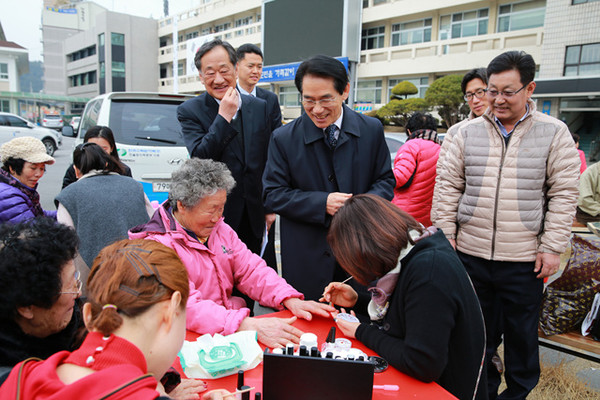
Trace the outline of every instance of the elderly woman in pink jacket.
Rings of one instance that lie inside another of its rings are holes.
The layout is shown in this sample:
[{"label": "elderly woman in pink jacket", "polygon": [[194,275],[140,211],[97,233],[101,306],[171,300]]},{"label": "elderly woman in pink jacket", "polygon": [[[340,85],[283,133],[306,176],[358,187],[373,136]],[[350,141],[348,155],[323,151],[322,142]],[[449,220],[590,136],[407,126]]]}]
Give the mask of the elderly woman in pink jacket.
[{"label": "elderly woman in pink jacket", "polygon": [[436,167],[440,150],[440,146],[437,136],[435,119],[429,114],[415,112],[409,119],[406,126],[408,139],[404,145],[400,147],[395,158],[393,170],[396,181],[396,185],[392,202],[427,227],[432,225],[430,217],[436,174]]},{"label": "elderly woman in pink jacket", "polygon": [[[297,317],[310,320],[313,314],[329,317],[333,307],[312,301],[304,301],[303,296],[282,278],[257,255],[251,252],[222,217],[227,195],[236,183],[224,163],[193,158],[186,161],[180,169],[173,173],[169,198],[155,213],[149,222],[132,229],[129,233],[131,239],[144,238],[157,241],[175,250],[188,270],[190,282],[190,294],[187,304],[187,328],[202,334],[206,333],[227,335],[242,330],[256,330],[259,341],[269,347],[284,346],[289,342],[298,343],[303,332],[292,325]],[[290,318],[253,318],[243,299],[232,295],[234,287],[251,298],[266,306],[278,309],[288,308],[294,315]]]}]

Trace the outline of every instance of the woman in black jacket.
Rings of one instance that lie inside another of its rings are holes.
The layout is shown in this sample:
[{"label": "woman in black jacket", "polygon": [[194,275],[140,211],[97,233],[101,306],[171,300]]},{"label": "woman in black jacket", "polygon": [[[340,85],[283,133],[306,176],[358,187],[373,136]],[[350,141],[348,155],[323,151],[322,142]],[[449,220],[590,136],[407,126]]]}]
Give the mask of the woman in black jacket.
[{"label": "woman in black jacket", "polygon": [[476,295],[468,276],[454,250],[442,232],[432,228],[427,230],[409,215],[391,203],[369,193],[351,197],[333,217],[328,236],[329,243],[338,262],[358,283],[369,286],[370,298],[362,298],[348,285],[337,282],[329,283],[322,298],[343,307],[355,307],[359,314],[368,315],[360,323],[336,319],[339,329],[348,337],[357,339],[386,359],[391,365],[406,374],[425,382],[436,382],[460,399],[487,399],[486,377],[482,368],[485,351],[485,336],[483,319]]}]

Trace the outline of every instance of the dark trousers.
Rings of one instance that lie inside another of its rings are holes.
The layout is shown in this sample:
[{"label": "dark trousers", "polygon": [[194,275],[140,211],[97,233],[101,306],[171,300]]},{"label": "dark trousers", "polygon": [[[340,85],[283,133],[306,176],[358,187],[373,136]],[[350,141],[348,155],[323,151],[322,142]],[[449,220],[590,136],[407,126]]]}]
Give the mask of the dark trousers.
[{"label": "dark trousers", "polygon": [[[251,227],[247,208],[245,207],[239,226],[235,230],[241,241],[245,243],[249,250],[256,254],[260,254],[261,245],[262,241],[262,237],[256,237]],[[253,312],[255,301],[245,294],[241,292],[234,286],[232,293],[233,296],[242,297],[245,301],[247,306],[250,310],[251,316],[255,314]]]},{"label": "dark trousers", "polygon": [[[457,252],[469,275],[477,293],[485,320],[487,340],[486,360],[489,400],[525,399],[538,382],[540,373],[539,358],[538,335],[539,312],[543,294],[543,280],[536,278],[534,271],[535,262],[508,262],[487,260]],[[498,396],[498,388],[500,384],[500,375],[490,360],[498,348],[498,339],[503,333],[504,340],[504,358],[507,389]],[[502,318],[496,317],[499,309]]]}]

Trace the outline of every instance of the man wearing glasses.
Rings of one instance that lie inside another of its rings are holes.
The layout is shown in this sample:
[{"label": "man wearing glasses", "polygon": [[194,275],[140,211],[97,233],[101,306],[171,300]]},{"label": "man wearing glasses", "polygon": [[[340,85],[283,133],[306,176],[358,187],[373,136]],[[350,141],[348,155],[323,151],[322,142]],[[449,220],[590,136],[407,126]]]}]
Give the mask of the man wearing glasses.
[{"label": "man wearing glasses", "polygon": [[262,199],[262,176],[267,154],[267,149],[271,133],[270,121],[266,102],[259,98],[241,94],[236,88],[238,74],[236,50],[227,42],[216,39],[201,45],[195,56],[195,64],[198,69],[200,80],[205,85],[206,92],[181,104],[177,111],[189,156],[224,162],[230,170],[236,182],[236,186],[228,196],[224,212],[225,222],[231,226],[250,250],[255,253],[259,254],[266,221],[272,223],[274,216],[264,210]]},{"label": "man wearing glasses", "polygon": [[[536,67],[533,58],[524,52],[510,51],[493,58],[487,69],[488,79],[487,96],[490,106],[483,116],[461,126],[450,144],[440,176],[437,227],[441,228],[455,247],[473,282],[484,314],[487,338],[486,361],[489,399],[525,399],[538,382],[540,372],[537,330],[544,278],[557,272],[561,255],[568,243],[578,194],[579,157],[567,126],[559,120],[539,112],[531,98],[536,85],[533,81]],[[508,387],[499,395],[500,374],[490,362],[501,334],[504,338],[505,376]],[[501,322],[496,318],[500,309]]]},{"label": "man wearing glasses", "polygon": [[358,114],[344,105],[350,90],[347,72],[342,63],[331,57],[320,55],[311,58],[300,65],[295,76],[295,84],[301,94],[305,113],[299,118],[275,131],[269,147],[269,155],[263,179],[265,205],[281,216],[281,248],[283,277],[310,300],[318,300],[327,284],[332,281],[343,281],[346,275],[336,261],[326,241],[327,232],[332,217],[348,198],[355,194],[373,193],[389,200],[393,197],[395,181],[381,123],[375,119]]}]

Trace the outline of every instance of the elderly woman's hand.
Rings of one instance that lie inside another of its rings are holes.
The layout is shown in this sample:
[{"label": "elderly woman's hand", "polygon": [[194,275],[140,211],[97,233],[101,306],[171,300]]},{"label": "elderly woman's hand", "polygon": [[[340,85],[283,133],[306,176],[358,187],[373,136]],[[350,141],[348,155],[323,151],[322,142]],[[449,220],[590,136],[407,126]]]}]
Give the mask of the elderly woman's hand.
[{"label": "elderly woman's hand", "polygon": [[[336,311],[330,315],[332,315],[337,326],[346,337],[354,339],[356,338],[355,334],[357,329],[361,322],[351,322],[341,319],[337,319],[336,316],[340,313]],[[342,313],[346,313],[346,311],[343,307],[341,310]],[[354,316],[355,316],[354,310],[349,313]]]},{"label": "elderly woman's hand", "polygon": [[257,331],[258,341],[270,348],[285,347],[287,343],[292,342],[298,345],[300,337],[304,332],[292,325],[298,317],[294,317],[288,318],[256,318],[248,317],[243,320],[237,331],[248,330],[253,330]]},{"label": "elderly woman's hand", "polygon": [[356,291],[350,286],[346,284],[339,282],[330,282],[324,290],[322,296],[319,300],[323,302],[328,302],[338,306],[347,307],[353,307],[356,303],[358,299],[358,295]]},{"label": "elderly woman's hand", "polygon": [[304,319],[309,321],[312,320],[312,314],[319,315],[326,318],[330,316],[330,313],[335,311],[335,308],[331,306],[326,304],[322,304],[314,301],[304,301],[298,298],[289,298],[283,301],[283,305],[295,315],[296,317]]}]

